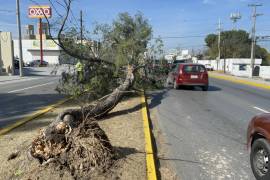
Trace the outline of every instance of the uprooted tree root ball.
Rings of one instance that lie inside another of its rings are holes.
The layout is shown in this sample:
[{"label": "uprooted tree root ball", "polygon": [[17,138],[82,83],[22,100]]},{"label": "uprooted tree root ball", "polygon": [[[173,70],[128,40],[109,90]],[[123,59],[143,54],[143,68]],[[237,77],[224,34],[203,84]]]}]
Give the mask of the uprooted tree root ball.
[{"label": "uprooted tree root ball", "polygon": [[79,124],[78,127],[74,128],[71,131],[70,127],[66,126],[64,122],[59,123],[55,132],[51,135],[50,139],[46,138],[44,131],[41,131],[39,136],[33,141],[30,150],[31,155],[35,158],[37,158],[42,165],[52,164],[58,167],[64,168],[69,171],[72,176],[76,179],[91,177],[91,173],[95,173],[94,174],[108,170],[113,163],[116,158],[115,153],[112,146],[109,141],[108,137],[95,121],[91,120],[86,120]]},{"label": "uprooted tree root ball", "polygon": [[60,167],[60,169],[65,169],[76,179],[89,179],[94,174],[102,173],[110,168],[117,156],[104,131],[98,125],[93,118],[101,118],[114,108],[119,103],[121,99],[133,84],[134,82],[134,73],[137,69],[131,66],[127,66],[127,73],[125,81],[120,85],[111,93],[96,101],[80,109],[68,109],[61,112],[51,124],[43,130],[41,130],[37,138],[33,141],[29,152],[31,156],[39,160],[42,165],[55,165],[55,167]]}]

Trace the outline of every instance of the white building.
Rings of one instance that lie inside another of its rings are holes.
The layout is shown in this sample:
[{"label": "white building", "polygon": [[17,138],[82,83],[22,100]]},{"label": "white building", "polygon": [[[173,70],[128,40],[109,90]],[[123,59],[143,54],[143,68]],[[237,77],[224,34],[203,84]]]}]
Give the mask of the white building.
[{"label": "white building", "polygon": [[260,67],[260,71],[259,75],[261,78],[269,80],[270,78],[270,66],[262,66]]},{"label": "white building", "polygon": [[[35,60],[39,60],[41,59],[40,54],[40,40],[39,29],[40,25],[38,22],[37,26],[37,30],[35,34],[35,30],[34,25],[27,25],[25,28],[25,32],[22,41],[22,47],[23,61],[26,63]],[[43,59],[50,64],[58,64],[59,62],[59,58],[61,49],[57,44],[56,45],[52,39],[50,39],[48,28],[48,24],[46,23],[42,23],[42,32],[43,52]],[[13,40],[14,53],[14,57],[19,57],[19,41],[17,40]]]},{"label": "white building", "polygon": [[[196,60],[192,61],[195,63],[199,63],[204,65],[207,67],[211,67],[215,70],[222,71],[224,70],[224,66],[225,64],[225,71],[233,75],[238,76],[249,77],[251,74],[251,60],[247,58],[228,58],[230,59],[226,59],[224,64],[224,60],[225,59],[215,60]],[[261,67],[262,59],[255,59],[254,68],[255,66],[255,75],[259,76],[260,68]]]},{"label": "white building", "polygon": [[[26,63],[31,61],[34,60],[39,60],[40,58],[40,41],[35,39],[24,39],[23,38],[22,43],[23,61]],[[45,39],[47,40],[43,40],[43,59],[49,63],[50,64],[58,64],[59,62],[59,57],[61,50],[61,48],[51,40],[49,39]],[[14,48],[14,55],[15,57],[19,57],[19,41],[17,40],[13,40]]]},{"label": "white building", "polygon": [[175,60],[184,60],[191,59],[191,55],[190,55],[188,50],[183,50],[180,52],[176,51],[174,52],[168,53],[170,54],[165,55],[165,59],[170,63],[172,63],[175,57]]}]

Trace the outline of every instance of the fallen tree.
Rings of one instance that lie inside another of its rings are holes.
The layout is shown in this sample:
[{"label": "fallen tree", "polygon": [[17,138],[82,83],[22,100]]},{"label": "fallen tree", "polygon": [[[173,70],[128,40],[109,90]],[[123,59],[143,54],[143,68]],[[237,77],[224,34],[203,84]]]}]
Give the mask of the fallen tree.
[{"label": "fallen tree", "polygon": [[[62,85],[59,89],[60,92],[67,92],[68,95],[74,95],[74,89],[76,89],[75,95],[85,97],[85,94],[94,97],[99,97],[98,99],[88,102],[78,109],[69,109],[60,113],[54,121],[47,127],[40,131],[39,135],[34,139],[29,149],[29,155],[37,160],[43,165],[53,164],[66,169],[76,178],[85,178],[89,177],[89,173],[99,170],[102,172],[110,167],[116,157],[115,152],[109,141],[105,133],[95,121],[108,113],[120,102],[124,95],[131,90],[136,82],[136,78],[147,79],[142,77],[146,75],[146,68],[151,67],[151,61],[147,61],[143,54],[147,49],[147,45],[150,39],[152,30],[148,23],[141,14],[137,14],[134,18],[126,13],[120,14],[118,21],[114,22],[113,28],[107,28],[107,26],[98,26],[97,31],[100,29],[104,38],[101,43],[101,47],[98,51],[94,53],[91,45],[87,44],[78,43],[77,39],[73,38],[74,34],[68,35],[64,33],[65,26],[71,9],[71,0],[64,0],[64,3],[60,5],[66,8],[66,14],[61,16],[63,19],[57,34],[57,41],[53,39],[55,43],[59,45],[67,55],[76,58],[84,64],[83,72],[83,79],[78,78],[78,72],[63,74]],[[110,89],[116,85],[108,85],[110,81],[115,82],[113,76],[117,78],[123,76],[122,70],[125,66],[125,77],[118,86],[111,90]],[[96,89],[106,89],[102,94]],[[93,42],[90,40],[83,39],[87,42]],[[51,35],[50,23],[49,30]],[[89,73],[85,73],[91,70],[93,70]],[[146,81],[145,83],[150,82],[154,81]],[[113,59],[105,59],[109,57]],[[105,94],[107,92],[111,93]]]}]

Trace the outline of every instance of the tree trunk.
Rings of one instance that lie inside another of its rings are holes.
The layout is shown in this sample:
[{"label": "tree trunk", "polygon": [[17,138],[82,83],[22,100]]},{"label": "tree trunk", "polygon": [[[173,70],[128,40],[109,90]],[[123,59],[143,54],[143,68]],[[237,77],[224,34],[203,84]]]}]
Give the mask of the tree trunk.
[{"label": "tree trunk", "polygon": [[60,122],[64,121],[67,122],[71,123],[70,125],[72,128],[72,125],[76,125],[76,121],[80,121],[84,119],[85,118],[99,118],[106,114],[114,108],[119,102],[123,96],[126,92],[128,90],[133,86],[134,80],[135,79],[133,69],[132,67],[128,67],[127,70],[127,74],[124,83],[119,86],[110,94],[105,96],[99,100],[98,100],[87,106],[82,109],[70,109],[66,110],[59,114],[55,121],[50,125],[50,127],[54,126]]},{"label": "tree trunk", "polygon": [[[103,116],[114,108],[120,101],[126,92],[128,90],[132,87],[135,79],[134,74],[135,69],[129,66],[127,69],[127,74],[124,83],[119,86],[110,94],[105,96],[99,100],[93,103],[82,109],[69,109],[62,112],[57,117],[46,129],[41,131],[40,135],[33,141],[30,149],[30,153],[33,157],[38,159],[42,163],[47,162],[51,159],[57,158],[67,151],[74,145],[73,139],[76,139],[77,134],[80,134],[82,129],[93,126],[86,125],[96,118]],[[82,137],[89,137],[89,134],[86,134]],[[77,131],[80,133],[73,133]],[[87,133],[91,132],[87,130]],[[109,145],[104,145],[107,147]],[[103,142],[101,139],[101,143]]]}]

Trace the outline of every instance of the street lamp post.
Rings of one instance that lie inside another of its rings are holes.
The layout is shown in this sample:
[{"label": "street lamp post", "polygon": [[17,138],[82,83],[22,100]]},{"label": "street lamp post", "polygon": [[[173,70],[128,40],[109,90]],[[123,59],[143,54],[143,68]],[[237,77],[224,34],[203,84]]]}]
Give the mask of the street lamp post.
[{"label": "street lamp post", "polygon": [[18,28],[19,42],[19,71],[21,78],[23,75],[22,67],[23,63],[22,47],[21,27],[20,14],[20,7],[19,0],[16,0],[16,8],[17,24]]}]

